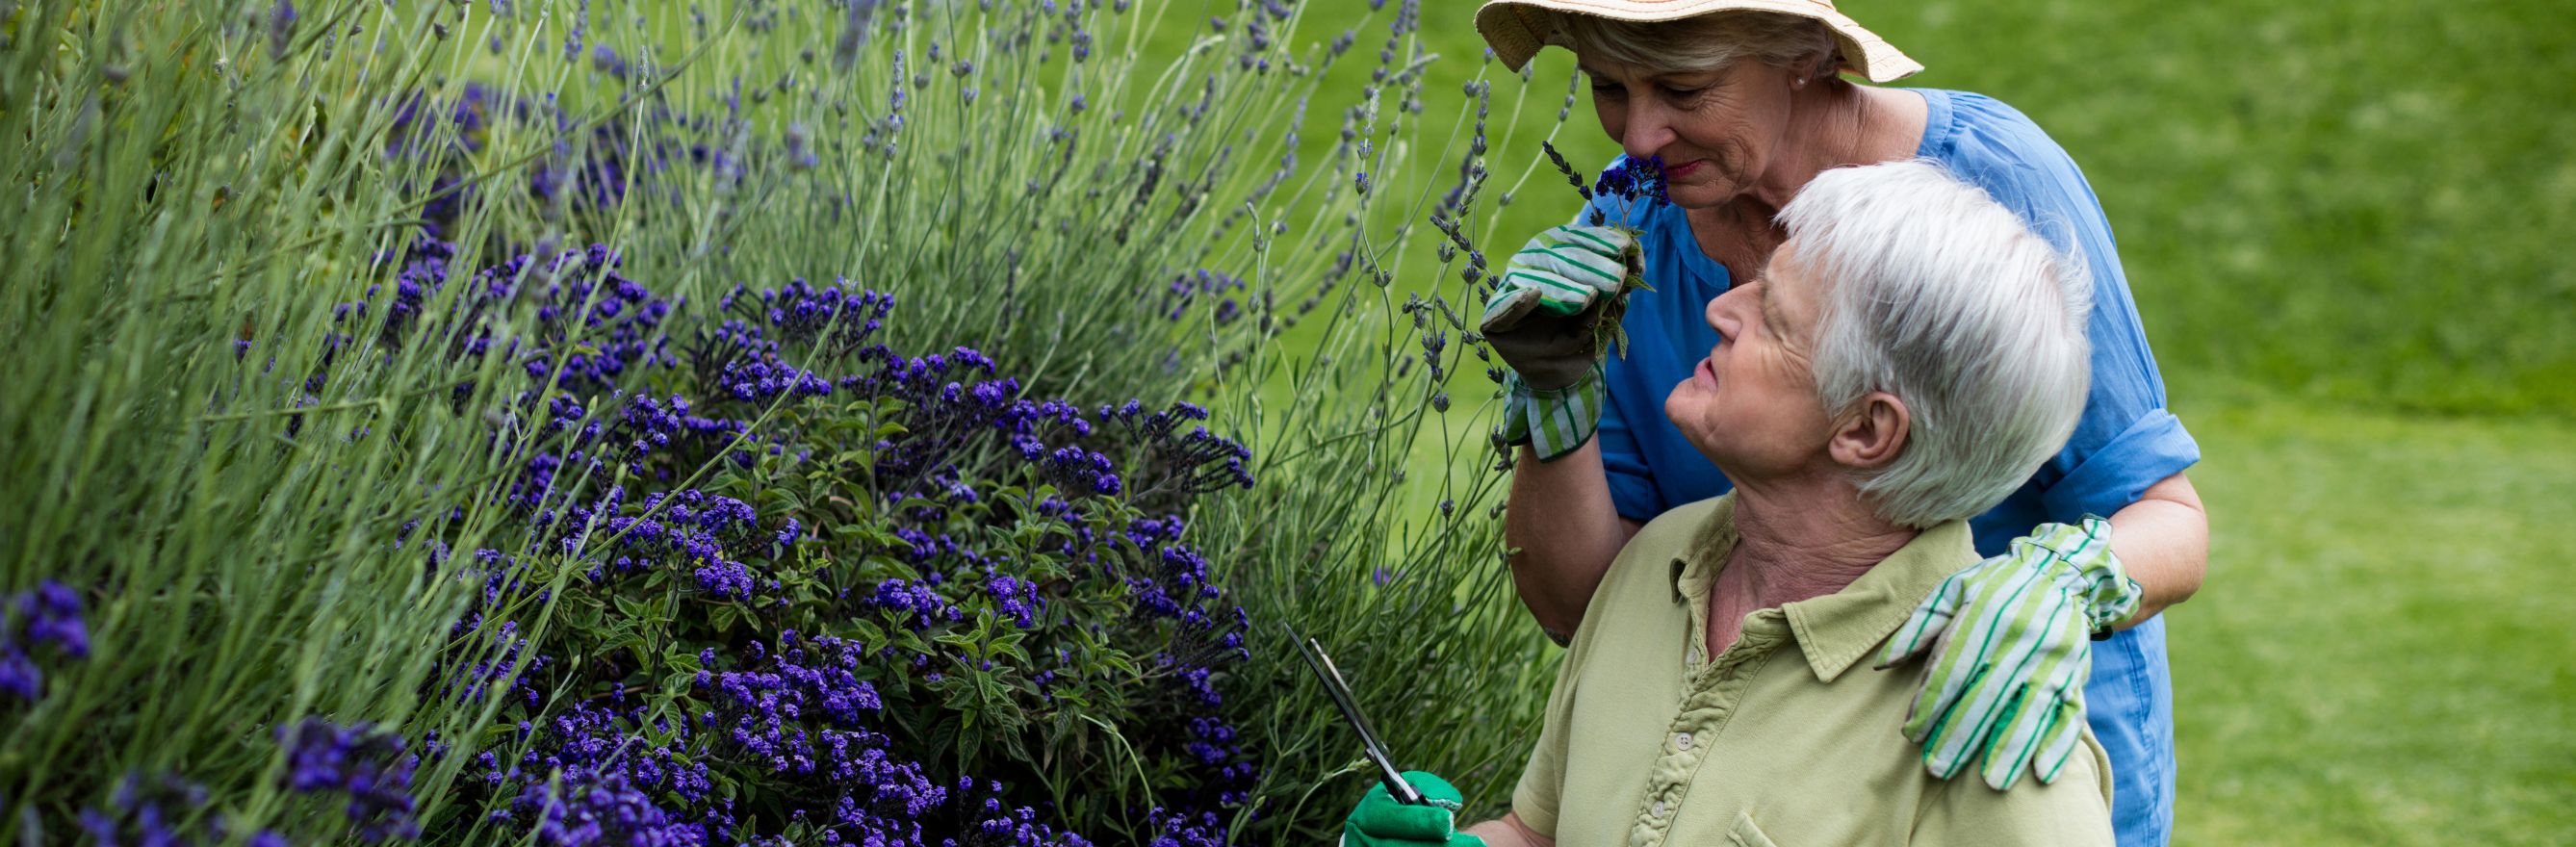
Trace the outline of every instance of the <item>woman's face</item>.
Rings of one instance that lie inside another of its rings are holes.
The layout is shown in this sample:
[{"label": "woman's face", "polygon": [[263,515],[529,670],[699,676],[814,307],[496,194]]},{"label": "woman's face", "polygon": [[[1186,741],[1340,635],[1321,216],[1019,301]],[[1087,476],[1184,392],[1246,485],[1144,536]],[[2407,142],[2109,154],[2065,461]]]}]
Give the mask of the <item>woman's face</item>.
[{"label": "woman's face", "polygon": [[1675,387],[1667,398],[1665,412],[1689,441],[1735,480],[1781,478],[1825,462],[1833,424],[1818,395],[1809,352],[1817,309],[1814,280],[1791,260],[1795,240],[1775,251],[1763,273],[1750,284],[1736,286],[1708,304],[1705,317],[1722,338],[1688,378]]},{"label": "woman's face", "polygon": [[1713,208],[1749,191],[1783,145],[1789,122],[1792,74],[1787,69],[1744,58],[1719,71],[1671,73],[1578,57],[1579,65],[1591,82],[1595,110],[1606,133],[1634,160],[1660,156],[1669,179],[1669,200],[1685,208]]}]

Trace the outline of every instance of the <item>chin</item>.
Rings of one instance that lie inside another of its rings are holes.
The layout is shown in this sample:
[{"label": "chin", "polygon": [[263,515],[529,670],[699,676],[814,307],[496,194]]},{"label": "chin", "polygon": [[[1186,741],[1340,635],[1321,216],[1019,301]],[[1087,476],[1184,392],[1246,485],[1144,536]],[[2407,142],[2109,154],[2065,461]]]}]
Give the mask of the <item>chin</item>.
[{"label": "chin", "polygon": [[1687,435],[1691,430],[1689,423],[1705,415],[1707,405],[1713,398],[1691,380],[1685,379],[1674,387],[1667,397],[1664,406],[1665,416]]},{"label": "chin", "polygon": [[1667,197],[1673,205],[1686,209],[1704,209],[1717,207],[1733,199],[1739,193],[1726,186],[1694,185],[1669,186]]}]

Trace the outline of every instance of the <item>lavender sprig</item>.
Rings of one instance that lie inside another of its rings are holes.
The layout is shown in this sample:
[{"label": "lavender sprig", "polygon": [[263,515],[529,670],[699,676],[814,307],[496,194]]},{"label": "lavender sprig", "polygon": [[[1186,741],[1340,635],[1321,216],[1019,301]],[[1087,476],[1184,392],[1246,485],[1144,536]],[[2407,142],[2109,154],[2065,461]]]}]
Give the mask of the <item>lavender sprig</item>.
[{"label": "lavender sprig", "polygon": [[[1657,204],[1668,202],[1668,181],[1660,155],[1645,160],[1623,159],[1603,171],[1588,194],[1588,198],[1617,198],[1621,204],[1621,220],[1633,220],[1639,203]],[[1596,204],[1591,211],[1593,225],[1604,225],[1605,212]]]},{"label": "lavender sprig", "polygon": [[1584,199],[1588,203],[1593,197],[1592,191],[1580,174],[1558,150],[1550,142],[1542,141],[1542,147],[1553,166],[1562,174]]},{"label": "lavender sprig", "polygon": [[[1584,220],[1589,226],[1612,226],[1632,237],[1623,259],[1628,269],[1620,289],[1602,310],[1595,326],[1595,349],[1612,349],[1624,358],[1626,343],[1623,322],[1629,292],[1652,289],[1641,276],[1641,258],[1634,239],[1643,232],[1629,223],[1638,218],[1639,204],[1669,203],[1667,175],[1659,155],[1642,160],[1625,158],[1606,169],[1588,187],[1585,179],[1550,142],[1541,142],[1548,159],[1586,201],[1587,211]],[[1612,220],[1604,201],[1616,200],[1618,219]]]}]

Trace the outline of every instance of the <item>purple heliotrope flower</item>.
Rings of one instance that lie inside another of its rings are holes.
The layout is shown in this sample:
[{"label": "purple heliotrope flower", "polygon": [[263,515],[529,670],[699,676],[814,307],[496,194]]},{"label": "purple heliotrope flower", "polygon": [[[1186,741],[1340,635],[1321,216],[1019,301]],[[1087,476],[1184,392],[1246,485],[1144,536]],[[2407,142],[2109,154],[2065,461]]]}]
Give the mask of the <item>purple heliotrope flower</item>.
[{"label": "purple heliotrope flower", "polygon": [[288,748],[288,769],[281,779],[287,789],[300,793],[335,792],[347,794],[345,812],[361,840],[371,844],[393,839],[417,838],[420,829],[413,816],[416,803],[410,792],[413,773],[420,759],[406,753],[404,740],[399,733],[377,730],[366,724],[341,726],[320,718],[308,718],[295,726],[279,728],[280,742]]}]

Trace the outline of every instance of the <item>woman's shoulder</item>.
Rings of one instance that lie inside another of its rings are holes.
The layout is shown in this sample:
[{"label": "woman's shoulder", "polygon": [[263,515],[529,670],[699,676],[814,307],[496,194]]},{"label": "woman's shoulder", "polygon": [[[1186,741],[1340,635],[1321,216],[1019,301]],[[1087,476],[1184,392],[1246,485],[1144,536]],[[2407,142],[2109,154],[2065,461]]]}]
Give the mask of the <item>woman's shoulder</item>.
[{"label": "woman's shoulder", "polygon": [[1934,123],[1945,123],[1947,127],[1927,127],[1927,132],[1936,129],[1946,129],[1954,133],[1963,130],[2011,135],[2027,134],[2045,138],[2046,134],[2036,121],[2017,108],[1995,97],[1971,91],[1927,88],[1912,90],[1926,99],[1929,120]]},{"label": "woman's shoulder", "polygon": [[2108,754],[2088,727],[2081,732],[2080,744],[2051,781],[2042,782],[2028,773],[2007,791],[1992,791],[1974,771],[1946,780],[1932,779],[1917,766],[1911,772],[1924,791],[1911,842],[1917,844],[1992,844],[1996,843],[2109,846],[2116,843],[2112,823],[2113,787]]},{"label": "woman's shoulder", "polygon": [[2051,242],[2065,248],[2069,235],[2057,229],[2067,226],[2108,232],[2088,181],[2071,155],[2027,115],[1998,99],[1970,92],[1923,89],[1935,124],[1929,124],[1919,155],[1939,162],[1953,174],[1985,190],[1993,198],[2042,229]]},{"label": "woman's shoulder", "polygon": [[2017,108],[1998,99],[1974,92],[1934,89],[1916,89],[1928,101],[1926,139],[1920,151],[1926,157],[1941,161],[1973,180],[1977,172],[1989,172],[1998,165],[2045,169],[2074,166],[2070,155],[2039,124]]}]

